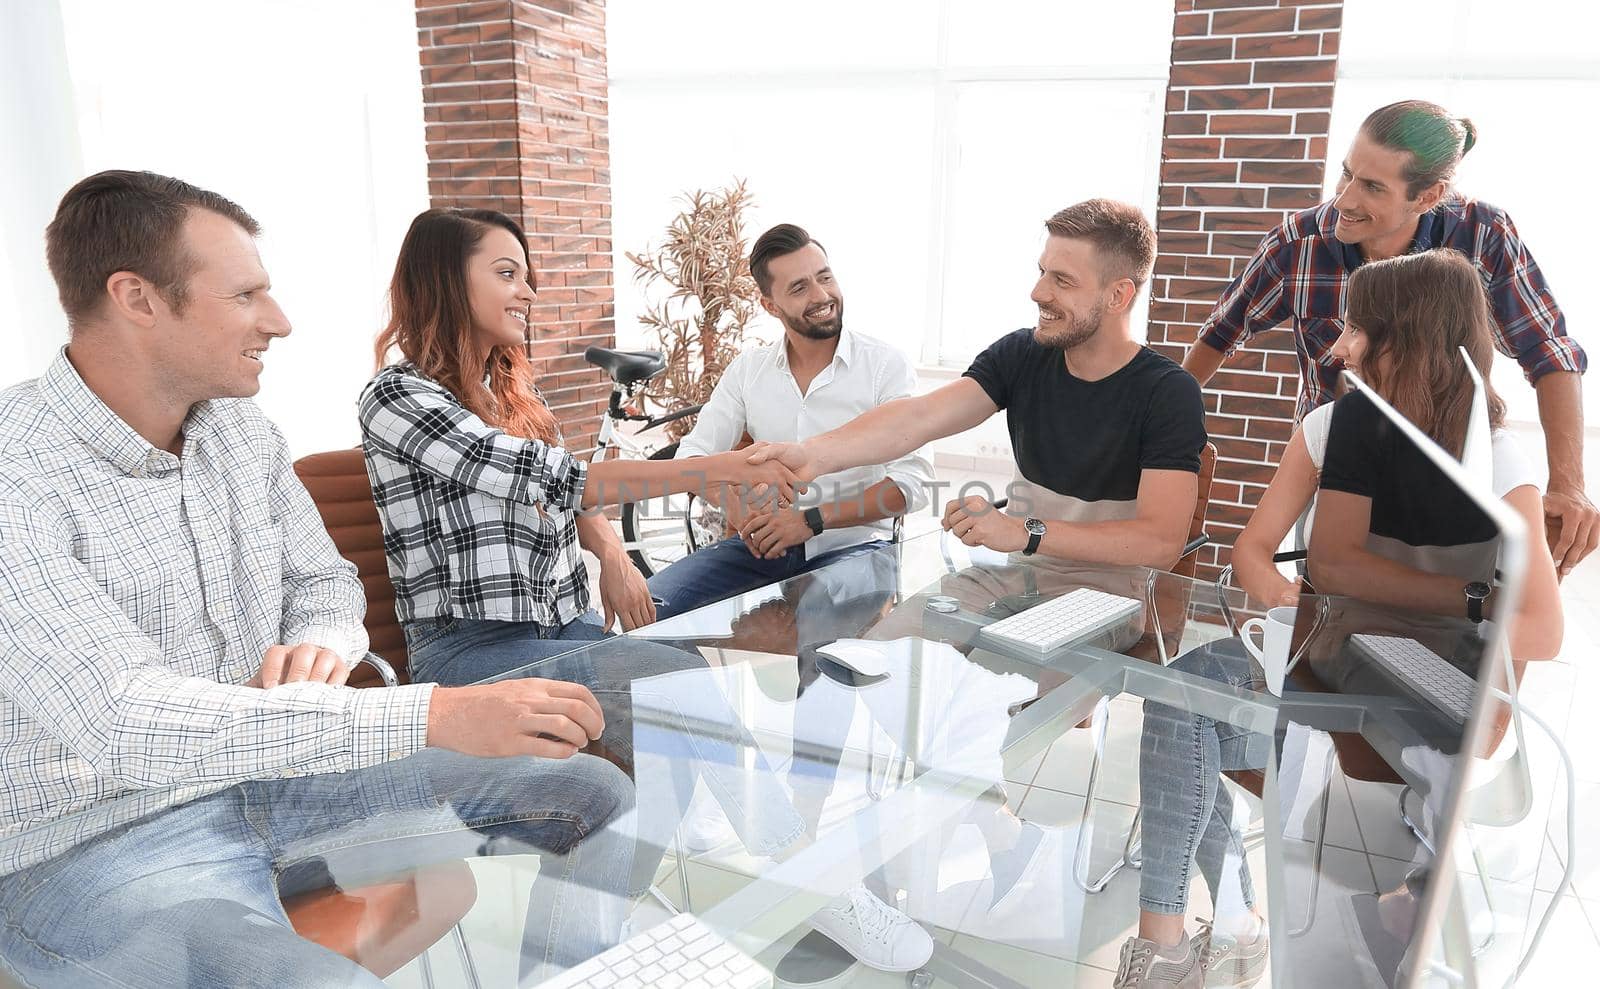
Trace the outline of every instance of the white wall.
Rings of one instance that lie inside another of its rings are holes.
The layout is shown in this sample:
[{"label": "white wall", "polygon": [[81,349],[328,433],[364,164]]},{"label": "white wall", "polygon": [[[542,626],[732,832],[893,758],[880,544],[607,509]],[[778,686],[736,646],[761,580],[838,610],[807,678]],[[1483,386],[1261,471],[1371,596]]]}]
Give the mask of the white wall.
[{"label": "white wall", "polygon": [[[357,442],[354,399],[372,370],[371,342],[382,320],[384,291],[404,228],[427,203],[425,151],[414,8],[410,0],[256,0],[247,4],[202,0],[33,0],[0,6],[0,77],[7,89],[0,111],[14,153],[0,154],[6,172],[0,188],[0,266],[13,276],[0,281],[0,315],[22,330],[0,350],[0,385],[35,375],[65,334],[44,264],[42,231],[61,193],[83,175],[112,167],[148,169],[174,175],[233,198],[264,225],[260,252],[295,332],[269,352],[259,403],[284,429],[296,456]],[[12,61],[13,48],[26,47],[12,29],[31,18],[30,37],[48,43],[53,22],[61,42],[57,59],[41,48],[25,67]],[[18,114],[16,103],[49,111]]]}]

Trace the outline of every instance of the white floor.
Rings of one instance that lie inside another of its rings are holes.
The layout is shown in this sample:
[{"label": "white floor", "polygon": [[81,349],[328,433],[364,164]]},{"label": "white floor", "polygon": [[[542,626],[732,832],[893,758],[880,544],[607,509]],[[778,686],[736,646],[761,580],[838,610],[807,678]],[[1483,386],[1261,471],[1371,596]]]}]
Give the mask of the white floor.
[{"label": "white floor", "polygon": [[[1600,635],[1600,563],[1589,561],[1563,584],[1567,638],[1561,657],[1529,671],[1523,687],[1524,703],[1560,732],[1574,763],[1579,823],[1572,886],[1560,897],[1541,947],[1520,984],[1527,986],[1587,984],[1600,969],[1600,832],[1584,826],[1600,808],[1600,716],[1600,673],[1592,665]],[[1526,819],[1511,828],[1479,830],[1478,839],[1489,864],[1496,941],[1482,959],[1482,985],[1500,986],[1508,979],[1544,911],[1552,904],[1567,858],[1566,785],[1553,747],[1530,726],[1527,741],[1541,799]],[[1132,932],[1137,910],[1138,873],[1126,869],[1084,910],[1088,918],[1071,938],[991,936],[987,939],[935,929],[941,943],[1026,985],[1110,987],[1121,941]],[[1341,912],[1350,895],[1394,888],[1406,873],[1414,844],[1395,814],[1395,789],[1340,777],[1332,782],[1323,886],[1317,907],[1317,928],[1349,922]],[[513,946],[532,868],[506,860],[474,862],[480,882],[479,904],[463,924],[488,986],[513,984],[514,959],[501,946]],[[1081,821],[1088,759],[1087,731],[1071,731],[1041,756],[1011,772],[1011,806],[1026,818],[1043,824],[1075,826]],[[1111,765],[1095,811],[1095,863],[1113,859],[1137,802],[1137,767]],[[688,881],[696,910],[705,910],[746,881],[718,854],[688,864]],[[1121,697],[1113,703],[1110,733],[1137,731],[1140,721],[1136,702]],[[438,986],[461,985],[454,955],[442,944],[431,951]],[[849,985],[905,985],[904,979],[858,970]],[[679,881],[669,860],[660,877],[660,888],[676,898]],[[388,980],[394,986],[421,986],[415,964]],[[1264,849],[1258,840],[1249,850],[1254,876],[1264,876]],[[1297,971],[1315,972],[1314,958],[1296,953]],[[1125,743],[1107,748],[1130,754],[1136,747]],[[974,885],[974,902],[988,893]],[[774,963],[779,949],[762,958]],[[1302,977],[1296,985],[1320,984]]]}]

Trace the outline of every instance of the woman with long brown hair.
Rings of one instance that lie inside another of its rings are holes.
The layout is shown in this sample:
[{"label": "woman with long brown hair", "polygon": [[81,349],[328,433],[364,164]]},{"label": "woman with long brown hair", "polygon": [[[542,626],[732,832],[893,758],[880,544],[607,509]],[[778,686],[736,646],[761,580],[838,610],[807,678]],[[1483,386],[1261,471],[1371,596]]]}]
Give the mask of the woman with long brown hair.
[{"label": "woman with long brown hair", "polygon": [[[1383,442],[1388,422],[1366,395],[1356,391],[1310,412],[1292,435],[1275,475],[1232,551],[1235,576],[1256,602],[1293,606],[1301,585],[1278,572],[1272,557],[1299,517],[1316,501],[1309,528],[1316,590],[1431,614],[1467,617],[1464,585],[1493,573],[1495,544],[1452,511],[1443,485],[1394,483],[1394,476],[1419,476],[1414,461],[1424,455],[1407,444]],[[1464,347],[1487,390],[1493,489],[1529,526],[1525,591],[1512,626],[1509,647],[1515,661],[1550,658],[1560,649],[1563,621],[1555,570],[1543,533],[1543,508],[1536,479],[1504,423],[1505,405],[1488,385],[1493,349],[1487,299],[1475,265],[1458,251],[1442,248],[1365,264],[1349,276],[1343,331],[1331,352],[1433,441],[1460,460],[1466,444],[1475,388],[1460,355]],[[1139,929],[1124,954],[1148,967],[1154,959],[1203,969],[1205,985],[1249,986],[1262,977],[1267,957],[1266,925],[1255,904],[1242,838],[1233,824],[1232,800],[1219,772],[1264,767],[1273,747],[1271,738],[1156,702],[1148,702],[1141,748],[1141,792],[1145,793]],[[1179,657],[1173,668],[1231,686],[1264,690],[1257,671],[1233,638]],[[1184,915],[1193,859],[1216,898],[1214,923],[1185,943]],[[1130,977],[1128,986],[1155,984]]]},{"label": "woman with long brown hair", "polygon": [[[612,637],[591,607],[581,547],[599,555],[606,627],[615,611],[628,629],[654,620],[648,590],[604,515],[583,510],[607,503],[718,486],[749,488],[766,484],[793,498],[793,476],[784,468],[750,465],[748,450],[684,460],[584,462],[561,447],[560,428],[539,395],[524,348],[534,277],[523,231],[511,218],[490,210],[430,209],[415,218],[402,244],[390,290],[391,318],[376,342],[380,368],[358,403],[366,461],[384,530],[385,550],[414,680],[457,686],[507,674],[580,682],[595,695],[606,718],[600,744],[629,765],[637,788],[639,852],[631,891],[645,890],[701,778],[751,854],[785,858],[806,841],[804,823],[699,654],[641,640]],[[931,937],[860,885],[813,917],[813,924],[871,966],[900,971],[916,968],[932,953]],[[383,367],[393,348],[404,359]]]}]

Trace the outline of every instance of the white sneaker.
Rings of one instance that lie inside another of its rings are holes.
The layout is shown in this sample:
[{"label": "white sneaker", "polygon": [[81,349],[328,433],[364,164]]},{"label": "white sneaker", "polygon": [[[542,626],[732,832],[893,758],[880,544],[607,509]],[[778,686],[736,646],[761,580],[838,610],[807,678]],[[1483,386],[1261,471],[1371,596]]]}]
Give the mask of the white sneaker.
[{"label": "white sneaker", "polygon": [[705,853],[730,843],[737,837],[731,823],[722,809],[715,801],[703,793],[697,793],[692,800],[679,829],[679,837],[685,852],[692,854]]},{"label": "white sneaker", "polygon": [[856,885],[833,903],[814,914],[811,919],[812,927],[837,943],[863,964],[884,972],[909,972],[920,968],[931,958],[933,943],[931,936],[907,915],[883,902],[862,885]]}]

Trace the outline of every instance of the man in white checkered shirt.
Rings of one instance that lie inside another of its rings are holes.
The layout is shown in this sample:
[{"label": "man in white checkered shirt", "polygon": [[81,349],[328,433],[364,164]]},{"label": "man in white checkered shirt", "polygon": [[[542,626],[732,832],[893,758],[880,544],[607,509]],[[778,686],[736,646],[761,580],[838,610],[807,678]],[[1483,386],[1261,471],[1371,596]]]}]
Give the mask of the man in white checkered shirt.
[{"label": "man in white checkered shirt", "polygon": [[573,965],[611,944],[619,930],[632,843],[606,825],[632,804],[631,782],[607,762],[576,751],[601,734],[601,710],[585,687],[536,679],[448,689],[427,684],[356,691],[343,684],[365,653],[364,597],[353,567],[339,558],[291,464],[283,438],[252,402],[267,347],[290,332],[255,249],[256,222],[229,200],[174,179],[138,172],[100,172],[68,190],[47,232],[48,257],[72,331],[69,343],[42,376],[0,392],[0,976],[36,986],[382,985],[374,973],[293,933],[280,899],[334,883],[347,888],[404,873],[415,866],[489,852],[545,855],[529,906],[521,966],[525,977]]}]

